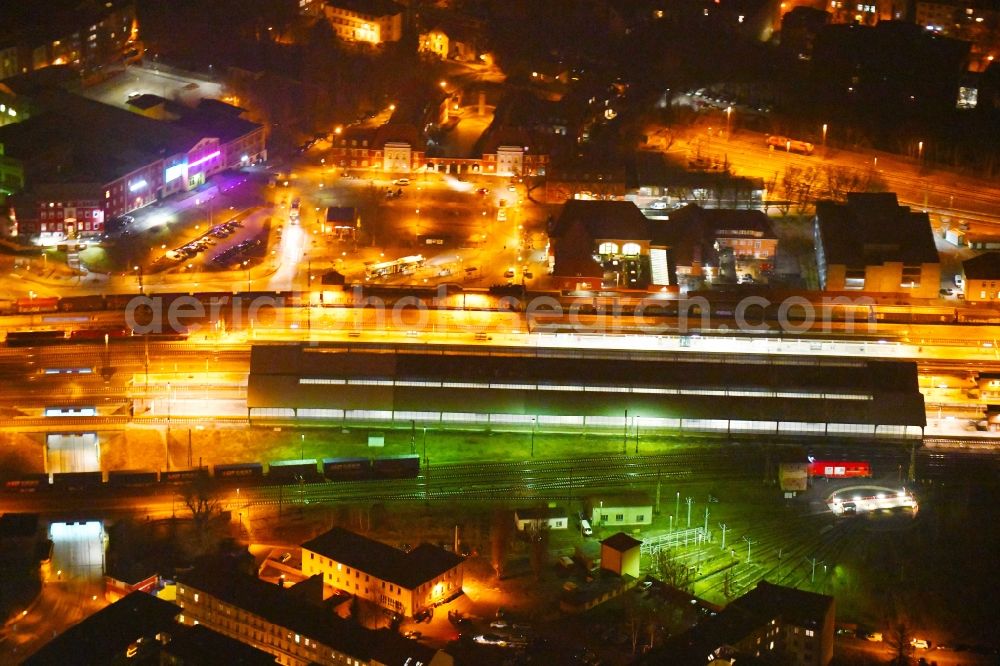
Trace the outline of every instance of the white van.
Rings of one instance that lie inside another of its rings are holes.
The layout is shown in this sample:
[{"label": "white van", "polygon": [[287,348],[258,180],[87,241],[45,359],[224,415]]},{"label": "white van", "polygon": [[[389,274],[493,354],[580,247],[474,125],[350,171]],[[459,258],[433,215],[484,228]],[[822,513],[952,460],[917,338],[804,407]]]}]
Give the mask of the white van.
[{"label": "white van", "polygon": [[593,532],[590,522],[586,519],[581,519],[580,524],[582,534],[586,537],[592,536]]}]

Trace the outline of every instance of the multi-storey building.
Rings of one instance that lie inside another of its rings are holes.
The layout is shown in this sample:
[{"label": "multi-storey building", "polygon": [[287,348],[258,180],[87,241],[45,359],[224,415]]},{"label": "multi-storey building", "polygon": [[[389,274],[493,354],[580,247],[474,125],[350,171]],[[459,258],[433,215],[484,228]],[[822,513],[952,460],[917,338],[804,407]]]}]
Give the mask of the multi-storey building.
[{"label": "multi-storey building", "polygon": [[699,666],[705,664],[764,663],[787,664],[791,666],[826,666],[832,661],[835,614],[835,603],[833,597],[760,581],[755,588],[735,600],[721,612],[705,619],[689,630],[670,639],[662,646],[646,654],[638,663],[646,665],[669,663],[679,666]]},{"label": "multi-storey building", "polygon": [[[693,204],[672,212],[662,222],[647,219],[633,202],[606,200],[569,200],[549,230],[551,271],[560,282],[561,288],[569,290],[587,290],[600,288],[633,288],[664,287],[694,280],[715,281],[723,276],[723,264],[732,264],[736,272],[768,268],[776,253],[777,239],[766,216],[758,210],[705,209]],[[728,274],[728,278],[735,282],[736,274]]]},{"label": "multi-storey building", "polygon": [[385,42],[399,41],[402,36],[403,16],[404,8],[391,0],[327,0],[323,13],[333,28],[338,37],[346,41],[367,43],[376,45]]},{"label": "multi-storey building", "polygon": [[69,65],[86,74],[140,57],[142,48],[139,42],[138,25],[134,0],[86,0],[82,2],[67,0],[54,0],[47,2],[4,3],[0,13],[0,79],[36,70],[53,65]]},{"label": "multi-storey building", "polygon": [[994,60],[1000,57],[1000,5],[989,0],[917,0],[914,21],[918,25],[933,33],[964,40],[972,43],[972,69],[984,70]]},{"label": "multi-storey building", "polygon": [[941,266],[927,213],[919,213],[899,204],[895,193],[849,193],[846,204],[824,201],[817,203],[814,230],[817,265],[821,288],[826,291],[861,291],[879,293],[893,293],[920,298],[937,298],[940,285]]},{"label": "multi-storey building", "polygon": [[321,575],[325,590],[345,592],[367,600],[387,609],[411,617],[430,606],[460,593],[463,585],[463,559],[455,554],[430,544],[422,544],[408,553],[340,528],[334,528],[302,544],[302,574],[309,576]]},{"label": "multi-storey building", "polygon": [[973,303],[989,303],[995,305],[1000,303],[1000,252],[986,252],[963,262],[964,286],[965,301]]},{"label": "multi-storey building", "polygon": [[337,615],[331,607],[322,601],[323,582],[316,576],[290,587],[277,586],[225,568],[208,567],[197,569],[182,576],[177,585],[177,603],[182,609],[177,621],[185,625],[198,624],[274,655],[278,663],[290,666],[307,666],[313,664],[336,666],[395,666],[420,663],[430,666],[448,666],[453,662],[449,655],[404,638],[391,630],[370,630]]},{"label": "multi-storey building", "polygon": [[61,91],[49,91],[37,98],[41,111],[22,123],[0,127],[0,173],[7,189],[17,193],[12,199],[18,234],[45,242],[101,234],[105,221],[151,203],[169,194],[196,188],[217,172],[259,161],[266,157],[264,127],[239,118],[207,110],[189,109],[174,121],[158,121]]}]

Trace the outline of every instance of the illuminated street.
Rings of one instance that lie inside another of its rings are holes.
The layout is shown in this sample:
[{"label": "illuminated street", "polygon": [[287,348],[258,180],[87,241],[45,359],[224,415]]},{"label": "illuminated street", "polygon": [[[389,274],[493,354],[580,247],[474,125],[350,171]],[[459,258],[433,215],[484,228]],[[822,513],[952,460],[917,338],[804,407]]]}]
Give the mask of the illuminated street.
[{"label": "illuminated street", "polygon": [[741,2],[391,0],[12,2],[0,14],[0,663],[424,666],[988,666],[1000,655],[993,599],[1000,584],[991,547],[1000,535],[1000,10],[989,3],[919,2],[906,6]]}]

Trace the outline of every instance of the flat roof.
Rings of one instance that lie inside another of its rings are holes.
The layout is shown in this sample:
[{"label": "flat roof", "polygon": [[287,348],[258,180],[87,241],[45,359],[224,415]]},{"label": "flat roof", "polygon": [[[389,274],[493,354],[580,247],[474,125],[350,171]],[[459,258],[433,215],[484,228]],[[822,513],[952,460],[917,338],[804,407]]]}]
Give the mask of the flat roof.
[{"label": "flat roof", "polygon": [[252,347],[248,395],[248,407],[325,408],[356,410],[434,411],[532,415],[591,415],[621,416],[623,412],[646,417],[924,426],[925,414],[915,363],[856,359],[800,362],[752,359],[729,354],[709,360],[703,357],[659,357],[609,358],[570,352],[563,356],[537,354],[540,350],[489,353],[460,350],[380,351],[367,348],[284,345],[266,345]]},{"label": "flat roof", "polygon": [[846,204],[820,200],[816,206],[816,219],[826,263],[856,267],[882,264],[888,262],[901,262],[907,265],[918,265],[926,263],[940,263],[927,212],[913,212],[909,207],[899,205],[896,193],[849,193]]},{"label": "flat roof", "polygon": [[22,122],[0,127],[0,141],[4,146],[6,155],[26,162],[29,182],[77,182],[89,180],[102,183],[110,182],[171,155],[187,152],[201,140],[201,135],[169,122],[157,121],[132,112],[61,91],[50,91],[41,103],[46,110]]}]

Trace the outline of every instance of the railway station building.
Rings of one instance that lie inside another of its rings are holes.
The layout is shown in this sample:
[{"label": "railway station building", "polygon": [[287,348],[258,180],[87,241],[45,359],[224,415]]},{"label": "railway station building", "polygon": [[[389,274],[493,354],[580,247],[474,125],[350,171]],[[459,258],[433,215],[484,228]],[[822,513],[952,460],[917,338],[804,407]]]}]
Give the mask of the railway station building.
[{"label": "railway station building", "polygon": [[806,357],[754,358],[734,354],[702,355],[690,353],[598,352],[558,349],[469,348],[460,346],[415,347],[354,343],[309,346],[304,344],[255,346],[252,351],[248,391],[248,415],[252,422],[336,422],[358,424],[506,429],[613,430],[634,436],[645,431],[795,436],[808,435],[860,438],[920,439],[927,421],[915,363],[863,359]]}]

